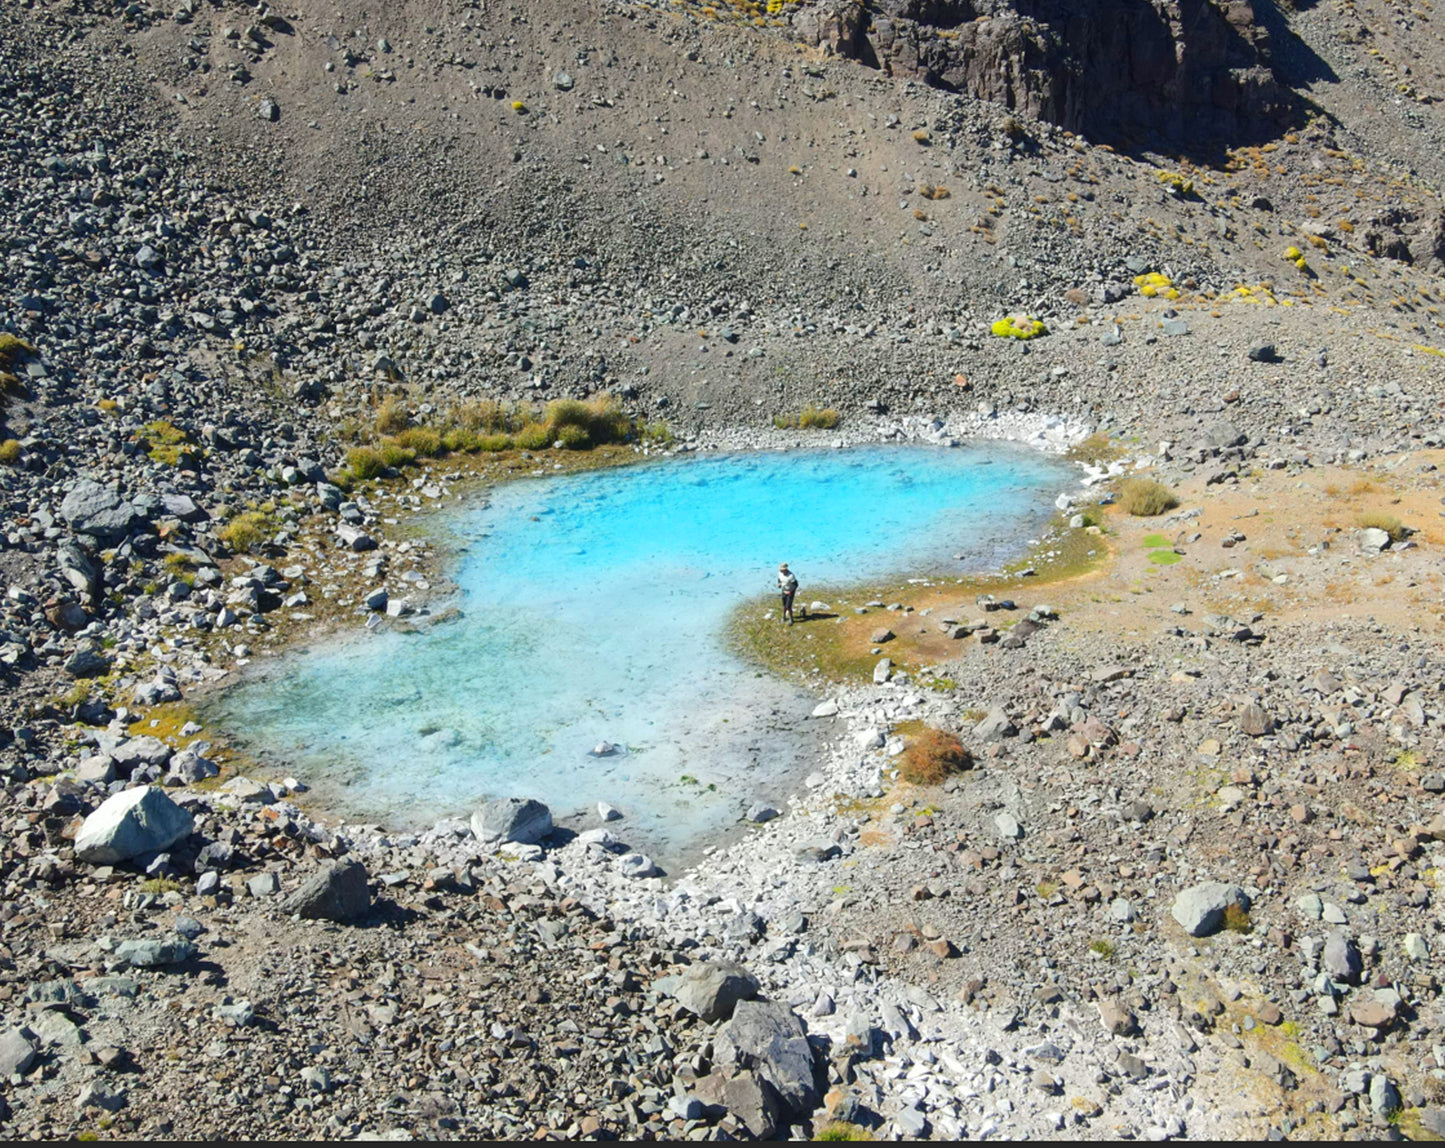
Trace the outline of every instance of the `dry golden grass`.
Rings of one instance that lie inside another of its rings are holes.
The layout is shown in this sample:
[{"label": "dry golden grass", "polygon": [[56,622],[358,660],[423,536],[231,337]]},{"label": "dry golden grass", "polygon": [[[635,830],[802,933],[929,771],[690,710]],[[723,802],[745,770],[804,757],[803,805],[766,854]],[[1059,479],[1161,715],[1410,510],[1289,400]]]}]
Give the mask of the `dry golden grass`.
[{"label": "dry golden grass", "polygon": [[1410,533],[1400,519],[1392,514],[1376,510],[1361,511],[1356,518],[1356,523],[1361,529],[1375,528],[1385,531],[1393,542],[1403,541]]},{"label": "dry golden grass", "polygon": [[1127,479],[1120,485],[1119,503],[1127,513],[1134,516],[1153,517],[1179,506],[1179,499],[1169,487],[1153,479],[1136,477]]},{"label": "dry golden grass", "polygon": [[396,396],[387,396],[378,409],[375,422],[375,433],[382,435],[394,434],[406,430],[409,420],[405,404]]}]

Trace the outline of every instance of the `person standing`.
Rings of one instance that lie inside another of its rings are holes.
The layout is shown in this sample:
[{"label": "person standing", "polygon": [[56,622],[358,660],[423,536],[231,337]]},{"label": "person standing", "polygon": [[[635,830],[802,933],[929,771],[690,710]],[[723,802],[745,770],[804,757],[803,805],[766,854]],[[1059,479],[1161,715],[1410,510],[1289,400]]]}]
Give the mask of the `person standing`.
[{"label": "person standing", "polygon": [[793,624],[794,620],[793,611],[793,602],[798,589],[798,580],[790,570],[788,565],[785,561],[779,567],[777,578],[782,600],[782,620],[784,624]]}]

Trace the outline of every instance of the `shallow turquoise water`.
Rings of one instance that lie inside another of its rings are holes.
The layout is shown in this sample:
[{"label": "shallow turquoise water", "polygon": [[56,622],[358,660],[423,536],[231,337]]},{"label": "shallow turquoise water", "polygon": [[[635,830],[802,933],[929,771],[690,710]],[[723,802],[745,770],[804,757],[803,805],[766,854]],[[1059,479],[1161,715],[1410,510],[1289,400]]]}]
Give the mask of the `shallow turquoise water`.
[{"label": "shallow turquoise water", "polygon": [[[459,621],[418,633],[376,632],[299,653],[222,695],[206,714],[271,761],[286,761],[331,810],[349,818],[416,828],[495,796],[536,796],[563,819],[605,799],[626,813],[622,834],[666,853],[733,819],[759,795],[783,796],[807,769],[807,734],[797,726],[816,700],[741,663],[722,648],[720,633],[728,613],[743,599],[773,590],[778,562],[788,560],[802,584],[798,601],[808,603],[822,586],[897,571],[961,572],[995,566],[1039,527],[1069,475],[1061,464],[1023,448],[994,444],[958,449],[900,446],[679,458],[616,470],[517,482],[496,488],[489,504],[450,513],[435,525],[461,543]],[[588,751],[604,740],[626,748],[616,756],[594,758]]]}]

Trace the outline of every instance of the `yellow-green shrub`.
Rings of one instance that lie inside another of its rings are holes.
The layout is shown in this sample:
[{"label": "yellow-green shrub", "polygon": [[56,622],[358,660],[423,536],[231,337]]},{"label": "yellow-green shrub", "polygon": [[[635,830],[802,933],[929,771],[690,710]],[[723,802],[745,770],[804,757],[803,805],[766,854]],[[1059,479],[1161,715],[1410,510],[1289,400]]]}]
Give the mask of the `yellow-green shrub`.
[{"label": "yellow-green shrub", "polygon": [[592,445],[588,429],[574,424],[566,424],[557,429],[557,439],[565,449],[574,450],[586,450]]},{"label": "yellow-green shrub", "polygon": [[454,426],[441,436],[441,445],[447,452],[456,453],[472,453],[479,449],[478,445],[480,437],[476,431]]},{"label": "yellow-green shrub", "polygon": [[396,445],[413,452],[418,456],[433,457],[441,453],[443,448],[442,436],[436,431],[427,427],[412,427],[398,433],[392,440]]},{"label": "yellow-green shrub", "polygon": [[492,400],[477,400],[454,408],[450,413],[451,421],[462,428],[472,431],[504,432],[512,430],[514,420],[511,412],[499,402]]},{"label": "yellow-green shrub", "polygon": [[1134,278],[1133,283],[1138,288],[1141,295],[1151,298],[1161,295],[1172,300],[1179,298],[1179,291],[1173,287],[1171,279],[1161,273],[1155,272],[1150,272]]},{"label": "yellow-green shrub", "polygon": [[357,479],[364,481],[374,478],[387,466],[380,453],[372,447],[363,446],[350,449],[347,454],[347,465],[352,475]]},{"label": "yellow-green shrub", "polygon": [[15,465],[19,460],[22,452],[19,440],[10,439],[0,443],[0,465]]},{"label": "yellow-green shrub", "polygon": [[588,401],[572,400],[557,400],[548,404],[544,413],[544,421],[558,439],[562,439],[561,429],[568,426],[577,427],[586,433],[589,446],[628,440],[632,431],[631,421],[613,398],[603,396]]},{"label": "yellow-green shrub", "polygon": [[153,461],[166,465],[175,466],[179,464],[184,447],[190,442],[189,436],[185,431],[166,420],[157,420],[145,425],[142,430],[143,437],[148,445],[148,457]]},{"label": "yellow-green shrub", "polygon": [[514,436],[515,445],[521,449],[528,450],[537,450],[547,448],[554,440],[552,430],[545,424],[533,422],[522,427]]},{"label": "yellow-green shrub", "polygon": [[416,458],[416,452],[400,445],[395,440],[385,440],[380,446],[378,452],[385,466],[393,468],[400,468],[412,464]]},{"label": "yellow-green shrub", "polygon": [[1161,514],[1178,506],[1179,500],[1172,490],[1164,484],[1152,479],[1137,477],[1127,479],[1120,485],[1119,502],[1123,509],[1131,515],[1149,517]]},{"label": "yellow-green shrub", "polygon": [[841,417],[836,409],[828,408],[819,408],[810,404],[804,408],[798,417],[798,425],[805,429],[832,429],[838,425]]},{"label": "yellow-green shrub", "polygon": [[493,434],[495,435],[484,436],[477,440],[476,450],[489,453],[494,453],[511,449],[513,442],[511,436],[504,434]]},{"label": "yellow-green shrub", "polygon": [[34,353],[34,346],[27,341],[7,332],[0,332],[0,366],[9,367],[16,358]]},{"label": "yellow-green shrub", "polygon": [[393,434],[404,430],[408,425],[409,420],[405,405],[397,396],[388,396],[378,409],[375,422],[375,432],[382,435]]},{"label": "yellow-green shrub", "polygon": [[993,336],[1026,340],[1047,334],[1047,328],[1041,320],[1027,315],[1005,316],[992,324],[991,331]]},{"label": "yellow-green shrub", "polygon": [[219,529],[216,535],[236,553],[248,553],[264,543],[270,532],[271,523],[267,515],[261,511],[253,510],[238,515]]}]

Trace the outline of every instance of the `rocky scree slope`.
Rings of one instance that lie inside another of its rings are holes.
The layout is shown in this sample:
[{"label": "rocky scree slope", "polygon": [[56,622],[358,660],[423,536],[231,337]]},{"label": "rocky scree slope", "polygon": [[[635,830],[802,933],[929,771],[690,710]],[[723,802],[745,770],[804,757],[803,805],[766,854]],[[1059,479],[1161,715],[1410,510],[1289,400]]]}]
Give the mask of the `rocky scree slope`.
[{"label": "rocky scree slope", "polygon": [[[696,1133],[718,1114],[673,1081],[712,1076],[715,1031],[625,983],[629,968],[663,972],[701,955],[761,956],[780,970],[769,986],[859,984],[857,1008],[867,1005],[881,933],[835,964],[827,939],[796,941],[779,962],[744,905],[705,914],[718,943],[659,946],[651,918],[611,961],[571,1023],[619,1049],[660,1036],[658,1070],[602,1057],[582,1072],[556,1047],[516,1074],[516,1021],[530,992],[500,967],[467,1020],[428,1000],[418,928],[491,951],[545,919],[576,922],[577,949],[605,940],[579,908],[530,890],[569,875],[469,855],[464,831],[382,841],[313,827],[279,785],[190,798],[198,833],[142,872],[75,861],[67,834],[116,788],[171,779],[177,792],[210,773],[199,730],[156,728],[190,749],[130,738],[119,708],[170,702],[335,599],[368,616],[355,591],[397,578],[418,554],[387,537],[388,522],[434,496],[394,485],[346,494],[325,479],[345,454],[344,421],[369,426],[381,394],[394,393],[417,423],[457,400],[614,393],[684,432],[761,422],[815,400],[842,408],[851,434],[947,433],[946,412],[1054,411],[1175,445],[1153,455],[1176,476],[1202,470],[1227,485],[1251,466],[1366,458],[1436,436],[1440,200],[1389,131],[1349,118],[1368,86],[1350,77],[1312,94],[1342,110],[1206,168],[1147,152],[1126,158],[1051,124],[873,71],[690,12],[553,4],[525,14],[460,5],[258,11],[243,5],[29,4],[0,12],[6,296],[6,424],[19,455],[2,467],[4,760],[9,775],[4,906],[12,1050],[31,1090],[12,1094],[16,1135],[72,1132],[99,1118],[164,1133],[115,1049],[145,1066],[178,1130],[210,1130],[164,1058],[185,1016],[184,1048],[257,1070],[246,1104],[309,1125],[339,1082],[335,1132],[356,1131],[388,1090],[397,1125],[502,1135],[535,1090],[565,1081],[622,1092],[605,1115],[611,1130]],[[978,1092],[992,1088],[1046,1132],[1062,1092],[1101,1072],[1141,1131],[1187,1117],[1152,1104],[1138,1046],[1033,1075],[1043,1030],[1028,1026],[1013,1045],[979,1049]],[[923,1051],[873,1062],[908,1027],[881,1010],[855,1033],[880,1090],[854,1102],[916,1133],[927,1112],[979,1129],[1010,1114],[938,1092]],[[255,913],[331,856],[363,854],[382,894],[376,931],[334,933]],[[352,1026],[344,1051],[317,1047],[251,991],[280,961],[299,998]],[[134,979],[111,941],[170,939],[199,913],[220,942]],[[462,1037],[487,1045],[469,1066],[513,1109],[450,1110]],[[1325,1054],[1362,1062],[1399,1035],[1400,1007],[1379,1034],[1319,1030]],[[1054,333],[1029,345],[990,338],[989,324],[1015,308],[1039,313]],[[478,923],[471,898],[490,881],[543,903]],[[988,956],[1001,1022],[1022,993],[1077,990],[1006,977]],[[235,554],[220,529],[244,511],[259,514],[257,560]],[[1313,956],[1297,1004],[1340,998]],[[1312,731],[1325,719],[1296,690],[1282,699]],[[395,1033],[397,1076],[377,1076],[374,1052]],[[1134,278],[1155,270],[1181,295],[1143,295]],[[1153,981],[1136,990],[1165,1016],[1176,993]],[[756,1119],[788,1120],[756,1084]],[[848,920],[840,894],[803,908]],[[1375,975],[1399,977],[1392,932]],[[1389,886],[1415,912],[1416,876]],[[295,929],[285,961],[272,952],[276,929]],[[1355,877],[1330,903],[1370,899]],[[1258,836],[1277,835],[1271,790]],[[1429,984],[1410,984],[1399,1003],[1426,1001]],[[1363,682],[1389,677],[1392,663],[1369,664]],[[856,839],[834,814],[821,830]],[[1042,907],[1018,915],[1048,932]],[[871,801],[873,762],[856,784]],[[847,1056],[827,1083],[849,1083]],[[546,1040],[584,1044],[560,1026]]]}]

